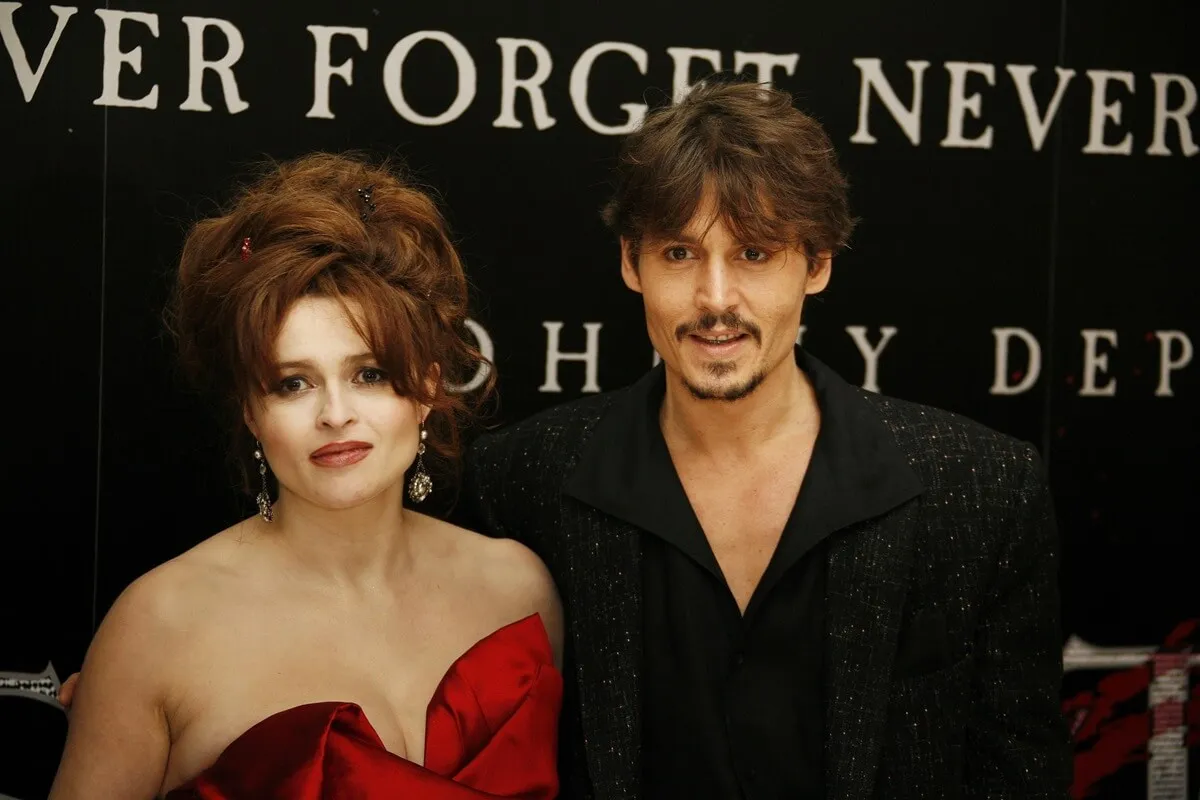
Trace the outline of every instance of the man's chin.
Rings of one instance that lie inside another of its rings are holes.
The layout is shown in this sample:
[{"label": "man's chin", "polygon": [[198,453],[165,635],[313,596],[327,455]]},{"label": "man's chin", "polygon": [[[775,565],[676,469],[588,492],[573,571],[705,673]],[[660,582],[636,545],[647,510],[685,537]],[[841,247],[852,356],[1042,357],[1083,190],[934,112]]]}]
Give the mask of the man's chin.
[{"label": "man's chin", "polygon": [[736,368],[731,373],[720,377],[706,376],[699,379],[684,378],[684,385],[694,399],[728,402],[733,402],[749,396],[762,384],[766,373],[760,372],[747,377],[736,375]]}]

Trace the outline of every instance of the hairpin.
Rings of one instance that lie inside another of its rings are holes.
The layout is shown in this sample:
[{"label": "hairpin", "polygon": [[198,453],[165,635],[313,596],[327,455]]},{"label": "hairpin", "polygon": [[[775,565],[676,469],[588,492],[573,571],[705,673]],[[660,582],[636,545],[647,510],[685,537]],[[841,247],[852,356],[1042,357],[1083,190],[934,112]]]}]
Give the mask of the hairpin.
[{"label": "hairpin", "polygon": [[376,206],[373,202],[372,196],[374,185],[364,188],[359,188],[356,192],[365,205],[367,210],[360,213],[360,217],[364,222],[368,220],[368,217],[376,211]]},{"label": "hairpin", "polygon": [[248,261],[252,253],[251,242],[251,237],[245,237],[242,241],[240,251],[240,258],[242,262]]}]

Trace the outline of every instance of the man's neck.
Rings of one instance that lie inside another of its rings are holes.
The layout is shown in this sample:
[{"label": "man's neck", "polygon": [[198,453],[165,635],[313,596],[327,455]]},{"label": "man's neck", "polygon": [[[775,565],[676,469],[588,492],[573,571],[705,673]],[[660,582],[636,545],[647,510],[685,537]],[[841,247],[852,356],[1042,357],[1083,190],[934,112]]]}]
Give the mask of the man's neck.
[{"label": "man's neck", "polygon": [[768,374],[757,388],[745,397],[734,401],[704,400],[695,398],[677,375],[668,370],[666,390],[659,417],[664,438],[673,452],[688,452],[704,458],[738,461],[749,459],[764,445],[796,431],[798,426],[807,428],[819,421],[819,409],[815,392],[808,378],[792,358],[788,358]]}]

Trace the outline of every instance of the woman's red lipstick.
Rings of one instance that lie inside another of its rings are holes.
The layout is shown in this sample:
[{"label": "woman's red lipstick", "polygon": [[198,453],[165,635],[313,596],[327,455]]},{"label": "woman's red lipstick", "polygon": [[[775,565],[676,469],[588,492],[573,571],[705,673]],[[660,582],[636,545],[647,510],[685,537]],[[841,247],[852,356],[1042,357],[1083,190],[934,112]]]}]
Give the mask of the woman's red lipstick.
[{"label": "woman's red lipstick", "polygon": [[359,462],[367,456],[372,448],[370,444],[359,441],[345,441],[328,444],[310,454],[310,460],[320,466],[333,467],[347,466]]}]

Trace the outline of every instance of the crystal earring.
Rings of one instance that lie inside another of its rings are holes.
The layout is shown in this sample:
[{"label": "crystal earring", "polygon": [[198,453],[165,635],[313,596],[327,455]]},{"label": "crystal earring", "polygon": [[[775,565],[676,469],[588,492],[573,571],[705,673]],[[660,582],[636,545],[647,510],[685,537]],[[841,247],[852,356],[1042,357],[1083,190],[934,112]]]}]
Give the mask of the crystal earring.
[{"label": "crystal earring", "polygon": [[410,481],[408,488],[408,495],[413,502],[419,503],[425,500],[431,492],[433,487],[433,482],[424,465],[423,456],[426,450],[426,441],[428,434],[423,420],[420,425],[420,439],[417,450],[417,460],[416,469]]},{"label": "crystal earring", "polygon": [[254,457],[258,463],[258,470],[261,479],[262,487],[256,498],[259,514],[263,520],[269,523],[273,521],[273,511],[266,478],[267,467],[261,443],[256,440],[256,448],[254,452]]}]

